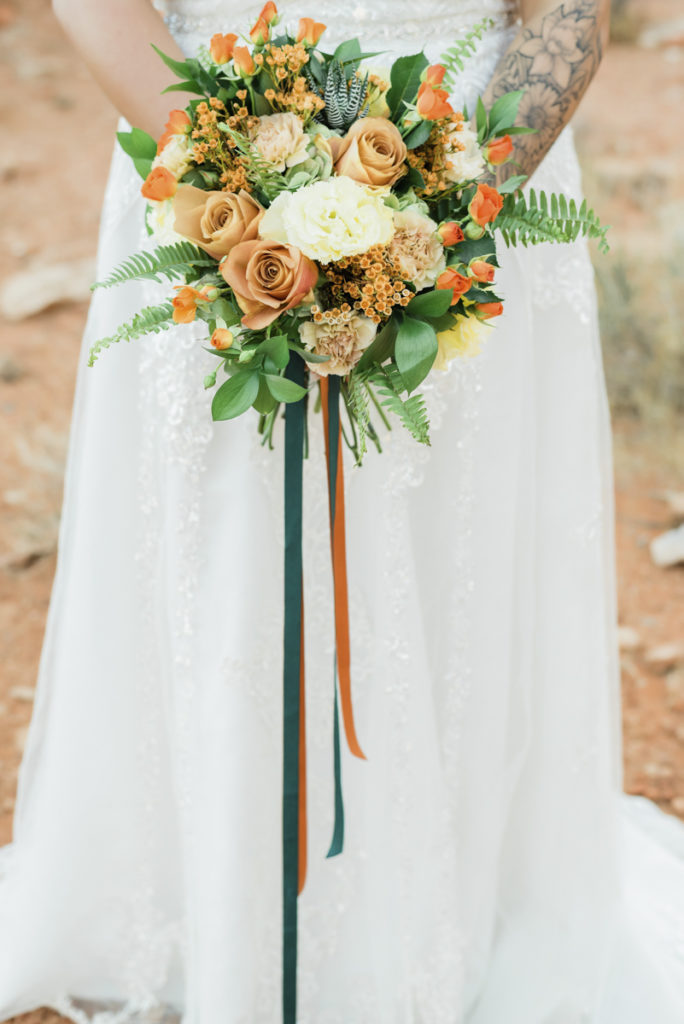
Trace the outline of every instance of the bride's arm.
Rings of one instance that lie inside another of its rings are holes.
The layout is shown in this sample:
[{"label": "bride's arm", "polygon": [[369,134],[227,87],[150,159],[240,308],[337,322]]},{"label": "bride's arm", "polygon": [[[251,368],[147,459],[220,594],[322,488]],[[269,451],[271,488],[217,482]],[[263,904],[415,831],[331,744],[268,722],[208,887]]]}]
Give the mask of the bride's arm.
[{"label": "bride's arm", "polygon": [[176,91],[163,97],[161,91],[174,81],[172,75],[151,47],[152,42],[169,55],[182,59],[183,55],[167,29],[162,19],[149,0],[53,0],[53,8],[64,29],[96,80],[117,109],[133,125],[141,128],[157,138],[161,133],[170,108],[184,108],[191,97]]},{"label": "bride's arm", "polygon": [[525,90],[517,123],[538,129],[536,134],[515,135],[515,160],[521,168],[509,163],[498,169],[497,178],[500,182],[515,173],[532,174],[573,114],[599,66],[609,36],[610,0],[521,0],[522,27],[499,63],[484,99],[487,106],[504,93],[516,90]]}]

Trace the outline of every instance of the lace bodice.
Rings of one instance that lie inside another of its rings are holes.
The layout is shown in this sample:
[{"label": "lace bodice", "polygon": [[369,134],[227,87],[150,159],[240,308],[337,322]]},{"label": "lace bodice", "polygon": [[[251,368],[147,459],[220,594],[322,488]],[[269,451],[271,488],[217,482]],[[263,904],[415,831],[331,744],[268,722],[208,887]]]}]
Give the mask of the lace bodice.
[{"label": "lace bodice", "polygon": [[[358,36],[367,50],[382,51],[376,60],[379,65],[390,63],[398,54],[422,49],[434,60],[454,40],[488,15],[493,24],[478,48],[478,54],[468,64],[461,83],[459,100],[466,101],[484,89],[504,48],[517,13],[517,0],[367,0],[317,0],[313,7],[304,0],[280,0],[278,7],[285,23],[295,25],[300,16],[311,15],[326,24],[325,45],[337,45],[342,39]],[[155,5],[164,13],[168,26],[186,54],[194,52],[216,32],[247,31],[263,6],[261,0],[244,6],[232,4],[226,0],[155,0]]]}]

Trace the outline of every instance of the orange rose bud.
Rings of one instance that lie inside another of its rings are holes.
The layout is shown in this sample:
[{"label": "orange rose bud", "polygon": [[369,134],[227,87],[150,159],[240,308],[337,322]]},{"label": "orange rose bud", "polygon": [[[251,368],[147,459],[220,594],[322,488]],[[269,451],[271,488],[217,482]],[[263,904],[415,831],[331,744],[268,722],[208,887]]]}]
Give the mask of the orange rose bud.
[{"label": "orange rose bud", "polygon": [[211,345],[218,350],[225,350],[231,347],[234,339],[231,331],[225,328],[216,328],[212,334],[211,339]]},{"label": "orange rose bud", "polygon": [[247,47],[243,46],[235,46],[233,54],[233,60],[236,68],[242,77],[251,77],[256,72],[256,65]]},{"label": "orange rose bud", "polygon": [[476,304],[475,307],[480,318],[487,319],[501,315],[503,312],[503,303],[497,301],[497,302],[484,303]]},{"label": "orange rose bud", "polygon": [[457,223],[452,221],[442,223],[438,229],[438,234],[443,244],[448,247],[455,245],[463,241],[465,236],[462,227]]},{"label": "orange rose bud", "polygon": [[444,66],[440,64],[429,66],[424,73],[424,81],[433,86],[437,86],[442,83],[446,70]]},{"label": "orange rose bud", "polygon": [[255,24],[249,33],[251,41],[257,46],[263,45],[265,43],[269,40],[270,32],[269,24],[260,16]]},{"label": "orange rose bud", "polygon": [[491,264],[484,260],[478,259],[474,259],[469,263],[469,268],[473,278],[482,283],[493,283],[495,276],[495,267]]},{"label": "orange rose bud", "polygon": [[495,220],[503,206],[503,199],[497,189],[485,184],[480,184],[468,207],[470,216],[481,228]]},{"label": "orange rose bud", "polygon": [[442,290],[452,290],[452,298],[451,305],[455,304],[472,286],[472,279],[462,274],[456,268],[448,267],[438,277],[436,283],[436,288]]},{"label": "orange rose bud", "polygon": [[269,0],[264,6],[259,16],[259,20],[263,19],[270,27],[278,20],[278,14],[276,4],[271,1],[273,0]]},{"label": "orange rose bud", "polygon": [[421,117],[428,120],[438,120],[451,115],[454,111],[448,100],[448,94],[445,90],[434,88],[426,81],[421,84],[418,93],[416,108]]},{"label": "orange rose bud", "polygon": [[173,174],[167,169],[161,166],[158,166],[150,171],[141,188],[141,192],[144,198],[154,201],[163,201],[172,197],[175,193],[177,189],[177,181]]},{"label": "orange rose bud", "polygon": [[223,64],[229,61],[233,57],[234,49],[238,36],[233,33],[225,34],[217,33],[212,38],[210,44],[210,54],[213,61],[217,64]]},{"label": "orange rose bud", "polygon": [[176,324],[185,324],[195,321],[197,301],[202,298],[201,292],[190,286],[175,286],[177,294],[172,300],[173,310],[173,319]]},{"label": "orange rose bud", "polygon": [[319,23],[310,18],[306,17],[300,19],[298,29],[297,42],[303,42],[310,46],[315,46],[320,39],[326,27],[323,23]]},{"label": "orange rose bud", "polygon": [[488,163],[494,166],[498,166],[507,162],[510,158],[513,152],[513,143],[509,134],[502,137],[494,139],[487,145],[485,152],[485,156]]},{"label": "orange rose bud", "polygon": [[165,130],[158,142],[157,147],[157,155],[161,152],[174,135],[183,134],[191,127],[191,121],[185,111],[179,110],[174,110],[170,112],[169,119],[165,126]]}]

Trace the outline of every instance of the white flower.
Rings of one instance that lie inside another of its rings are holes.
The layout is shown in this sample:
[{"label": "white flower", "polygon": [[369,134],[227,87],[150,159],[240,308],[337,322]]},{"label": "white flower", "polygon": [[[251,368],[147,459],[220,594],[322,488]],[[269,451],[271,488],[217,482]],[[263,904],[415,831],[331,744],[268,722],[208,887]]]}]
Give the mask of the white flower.
[{"label": "white flower", "polygon": [[459,315],[451,328],[437,333],[438,347],[438,354],[433,365],[435,369],[446,371],[450,362],[456,357],[467,358],[472,358],[480,353],[482,343],[490,327],[474,316],[465,316]]},{"label": "white flower", "polygon": [[307,147],[310,140],[304,131],[302,120],[291,112],[259,116],[259,123],[253,131],[251,137],[254,146],[263,159],[272,164],[275,170],[281,172],[308,159]]},{"label": "white flower", "polygon": [[152,237],[157,244],[166,245],[181,241],[182,237],[174,230],[175,217],[172,199],[159,202],[149,202],[146,221]]},{"label": "white flower", "polygon": [[192,144],[188,134],[174,134],[164,148],[161,153],[156,156],[153,162],[152,167],[162,166],[171,172],[178,180],[192,167]]},{"label": "white flower", "polygon": [[260,224],[260,234],[262,238],[294,245],[310,258],[324,264],[364,252],[376,244],[388,244],[394,234],[393,211],[384,204],[381,196],[376,195],[344,175],[303,187],[297,191],[280,193],[266,212]]},{"label": "white flower", "polygon": [[321,376],[326,376],[330,374],[345,375],[358,363],[364,351],[375,337],[377,327],[371,320],[358,313],[352,313],[335,323],[307,321],[302,323],[299,328],[300,335],[303,345],[315,354],[329,356],[328,361],[307,364],[310,369]]},{"label": "white flower", "polygon": [[446,176],[450,181],[459,183],[477,179],[483,172],[485,168],[485,161],[477,140],[477,135],[465,121],[456,123],[449,133],[449,144],[445,147],[448,164]]},{"label": "white flower", "polygon": [[389,247],[392,256],[402,278],[413,284],[417,291],[432,286],[446,265],[443,247],[437,233],[438,227],[437,223],[420,212],[416,206],[410,206],[394,212],[395,233]]}]

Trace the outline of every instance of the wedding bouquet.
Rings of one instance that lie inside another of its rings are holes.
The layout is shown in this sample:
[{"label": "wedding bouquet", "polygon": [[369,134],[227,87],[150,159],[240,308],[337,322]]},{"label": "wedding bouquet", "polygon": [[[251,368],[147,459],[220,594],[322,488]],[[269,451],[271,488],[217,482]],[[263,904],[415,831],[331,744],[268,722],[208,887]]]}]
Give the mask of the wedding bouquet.
[{"label": "wedding bouquet", "polygon": [[[514,125],[522,92],[505,94],[487,111],[479,100],[473,128],[465,111],[454,110],[448,98],[466,57],[472,54],[489,21],[483,21],[430,66],[423,53],[401,57],[387,70],[373,68],[358,39],[343,42],[331,54],[319,45],[326,26],[304,17],[295,32],[280,29],[276,6],[269,1],[242,46],[236,34],[216,34],[196,58],[179,61],[157,52],[181,81],[169,89],[198,95],[185,110],[174,110],[159,142],[137,128],[117,136],[143,178],[153,250],[134,255],[95,288],[140,278],[179,281],[168,301],[145,308],[91,350],[91,362],[110,344],[199,319],[207,324],[207,340],[220,362],[203,384],[212,389],[223,372],[211,405],[214,420],[232,419],[253,407],[259,414],[259,430],[270,444],[281,403],[301,402],[317,380],[338,389],[349,420],[344,436],[360,463],[369,440],[382,448],[374,416],[389,426],[387,412],[396,416],[419,442],[429,443],[429,422],[419,386],[430,372],[445,370],[452,358],[476,355],[492,319],[503,312],[502,298],[496,292],[497,240],[508,245],[572,241],[581,234],[595,237],[605,247],[605,232],[592,211],[560,196],[520,192],[524,176],[511,177],[498,189],[491,184],[491,169],[513,158],[512,135],[532,130]],[[294,375],[292,361],[299,355],[307,370]]]}]

